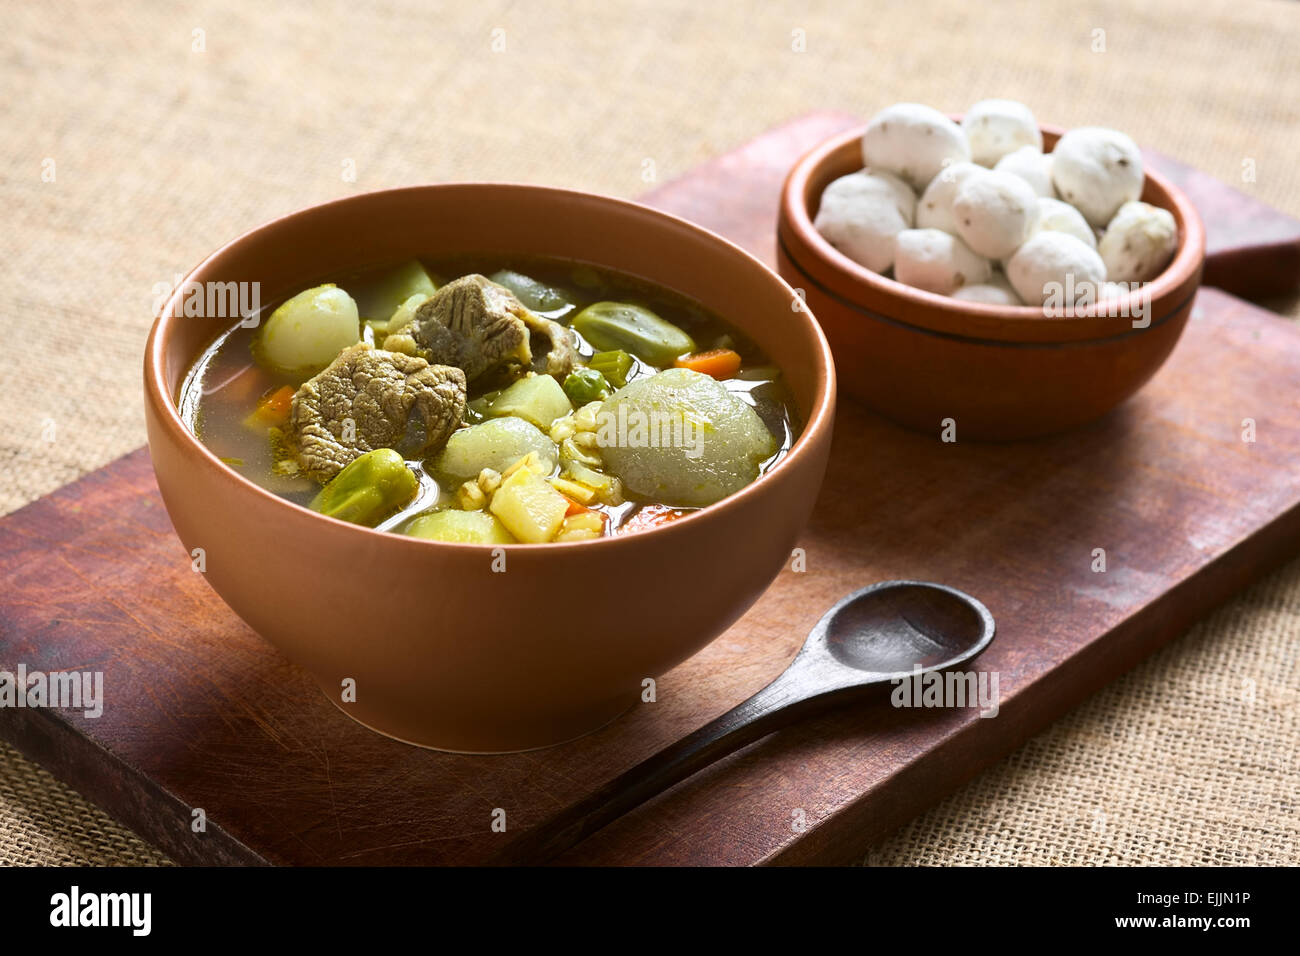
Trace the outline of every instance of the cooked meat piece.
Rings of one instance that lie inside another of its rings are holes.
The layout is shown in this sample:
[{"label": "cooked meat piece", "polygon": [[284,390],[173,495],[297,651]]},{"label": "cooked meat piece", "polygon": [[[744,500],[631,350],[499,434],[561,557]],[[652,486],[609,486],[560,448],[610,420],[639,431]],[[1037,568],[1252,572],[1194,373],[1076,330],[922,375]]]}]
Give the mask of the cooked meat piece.
[{"label": "cooked meat piece", "polygon": [[302,471],[319,481],[328,481],[350,462],[376,448],[394,448],[407,457],[420,457],[441,447],[461,422],[466,406],[466,378],[461,368],[430,364],[422,358],[378,349],[363,343],[344,350],[327,368],[301,386],[291,401],[290,436]]},{"label": "cooked meat piece", "polygon": [[406,324],[390,331],[383,344],[385,349],[417,355],[433,363],[452,365],[463,370],[468,381],[472,382],[484,373],[508,365],[527,368],[532,360],[528,329],[523,319],[529,312],[510,291],[478,274],[471,274],[444,285],[418,308]]},{"label": "cooked meat piece", "polygon": [[[561,379],[572,370],[576,357],[571,331],[554,321],[525,310],[523,318],[530,332],[530,349],[533,355],[531,365],[532,371],[549,374]],[[540,348],[539,338],[545,340],[546,348]]]}]

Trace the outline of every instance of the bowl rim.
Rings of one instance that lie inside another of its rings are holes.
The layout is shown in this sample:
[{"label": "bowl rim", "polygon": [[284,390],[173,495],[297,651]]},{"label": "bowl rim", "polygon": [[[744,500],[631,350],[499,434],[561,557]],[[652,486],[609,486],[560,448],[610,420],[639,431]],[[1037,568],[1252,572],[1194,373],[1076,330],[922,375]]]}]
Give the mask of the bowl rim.
[{"label": "bowl rim", "polygon": [[[771,478],[814,454],[813,445],[829,439],[837,398],[837,381],[831,349],[822,328],[805,304],[790,311],[811,341],[816,354],[811,411],[787,453],[767,471],[733,494],[669,523],[632,534],[603,536],[596,539],[561,542],[490,544],[436,541],[380,530],[330,517],[278,496],[224,463],[184,423],[165,379],[166,349],[187,284],[232,248],[326,209],[374,202],[377,197],[465,190],[499,190],[540,195],[578,207],[611,206],[656,219],[666,226],[691,233],[740,258],[784,289],[792,303],[800,298],[792,287],[771,267],[732,241],[688,220],[641,203],[587,191],[511,181],[465,180],[385,188],[315,203],[263,222],[217,247],[189,270],[169,293],[155,315],[144,349],[144,398],[167,437],[182,446],[222,483],[233,485],[274,507],[287,509],[287,518],[302,515],[336,529],[336,533],[361,535],[387,542],[384,547],[432,549],[479,556],[500,549],[523,554],[556,549],[631,547],[648,534],[662,539],[690,531],[724,511],[737,507],[756,494],[763,494]],[[187,371],[197,355],[187,359]]]},{"label": "bowl rim", "polygon": [[[1006,306],[962,300],[907,285],[861,265],[838,250],[817,231],[803,196],[834,155],[862,137],[866,122],[831,136],[804,153],[788,173],[781,190],[777,242],[783,253],[796,268],[842,304],[877,319],[944,336],[983,340],[1000,345],[1018,344],[1014,331],[1031,327],[1039,334],[1047,324],[1062,337],[1036,335],[1022,344],[1054,345],[1136,335],[1154,328],[1189,304],[1195,288],[1166,315],[1152,318],[1148,326],[1105,330],[1096,328],[1099,322],[1129,321],[1123,306],[1143,294],[1154,304],[1176,292],[1203,264],[1205,253],[1205,229],[1197,210],[1183,191],[1144,162],[1144,181],[1152,182],[1167,195],[1181,227],[1178,246],[1172,259],[1156,278],[1112,301],[1120,311],[1117,317],[1098,312],[1101,300],[1076,315],[1057,317],[1044,316],[1042,308],[1028,305]],[[810,266],[821,272],[848,280],[847,284],[901,302],[925,307],[905,319],[881,315],[839,289],[826,286]],[[1002,322],[1009,335],[1006,339],[962,331],[956,327],[962,319]],[[1050,124],[1038,124],[1041,132],[1052,145],[1068,130]],[[814,260],[806,262],[790,248],[785,232],[787,228]],[[926,310],[938,313],[939,321],[925,321]],[[950,117],[960,124],[961,113]]]}]

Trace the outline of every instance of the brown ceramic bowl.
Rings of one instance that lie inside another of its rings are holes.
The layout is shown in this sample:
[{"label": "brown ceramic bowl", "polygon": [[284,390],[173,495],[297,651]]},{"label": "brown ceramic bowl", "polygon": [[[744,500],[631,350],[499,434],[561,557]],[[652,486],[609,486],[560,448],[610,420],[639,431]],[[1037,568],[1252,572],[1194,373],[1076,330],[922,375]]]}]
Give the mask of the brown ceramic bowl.
[{"label": "brown ceramic bowl", "polygon": [[[826,466],[836,390],[829,349],[813,318],[792,312],[793,290],[749,254],[697,226],[639,205],[583,193],[521,185],[447,184],[376,192],[312,207],[259,228],[220,248],[186,278],[192,282],[258,281],[266,305],[334,275],[420,256],[478,253],[538,254],[569,258],[632,273],[695,298],[747,333],[782,369],[806,426],[789,455],[768,474],[728,499],[657,530],[593,541],[504,547],[505,573],[493,572],[493,548],[418,540],[337,521],[278,498],[221,463],[184,426],[175,406],[178,387],[193,360],[232,319],[167,318],[176,301],[166,303],[147,342],[144,375],[149,444],[159,487],[184,548],[205,548],[207,580],[238,616],[315,678],[328,698],[356,720],[397,739],[452,751],[499,752],[546,746],[596,729],[638,701],[643,679],[658,676],[710,642],[742,614],[780,571],[808,518]],[[344,679],[356,680],[356,703],[340,702]]]},{"label": "brown ceramic bowl", "polygon": [[[860,128],[835,137],[803,156],[785,181],[778,217],[778,271],[793,286],[801,290],[831,343],[842,389],[896,422],[937,435],[945,419],[954,420],[957,439],[1020,439],[1055,433],[1096,419],[1136,392],[1166,360],[1188,320],[1204,262],[1205,230],[1189,198],[1164,178],[1148,170],[1142,200],[1171,211],[1179,228],[1179,245],[1171,263],[1146,289],[1150,311],[1140,316],[1133,291],[1119,301],[1120,316],[1105,316],[1096,306],[1073,317],[1045,318],[1041,307],[1008,307],[966,302],[920,290],[866,269],[838,251],[812,227],[822,192],[832,180],[861,168]],[[1050,150],[1063,131],[1044,126],[1044,148]]]}]

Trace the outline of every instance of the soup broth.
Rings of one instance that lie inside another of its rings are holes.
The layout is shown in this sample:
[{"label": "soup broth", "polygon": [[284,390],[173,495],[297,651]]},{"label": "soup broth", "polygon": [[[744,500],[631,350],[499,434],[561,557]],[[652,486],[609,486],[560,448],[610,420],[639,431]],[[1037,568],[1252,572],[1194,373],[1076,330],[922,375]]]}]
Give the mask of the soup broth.
[{"label": "soup broth", "polygon": [[[497,543],[581,540],[653,528],[725,497],[776,465],[795,441],[801,426],[777,366],[741,333],[701,305],[671,290],[601,267],[543,258],[467,256],[407,263],[393,268],[335,277],[261,313],[254,328],[238,326],[219,336],[198,358],[179,389],[178,404],[187,427],[225,464],[267,490],[297,504],[383,530],[447,541]],[[505,360],[492,359],[504,338],[523,340]]]}]

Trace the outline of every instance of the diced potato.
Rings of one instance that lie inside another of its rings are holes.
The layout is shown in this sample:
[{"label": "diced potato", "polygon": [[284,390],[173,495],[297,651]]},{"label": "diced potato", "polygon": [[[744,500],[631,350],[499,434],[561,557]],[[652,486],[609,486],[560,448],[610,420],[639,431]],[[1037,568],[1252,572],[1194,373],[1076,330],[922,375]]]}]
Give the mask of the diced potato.
[{"label": "diced potato", "polygon": [[367,292],[358,303],[359,313],[367,319],[388,321],[393,318],[400,307],[414,296],[420,295],[426,298],[433,295],[438,285],[418,260],[411,260],[395,268],[375,283],[371,283]]},{"label": "diced potato", "polygon": [[404,533],[411,536],[432,540],[460,543],[505,544],[516,543],[516,540],[496,517],[483,511],[445,510],[415,517],[407,526]]},{"label": "diced potato", "polygon": [[522,419],[544,430],[548,430],[554,421],[569,414],[574,409],[560,384],[549,375],[534,375],[517,381],[501,392],[487,409],[492,417],[514,416]]},{"label": "diced potato", "polygon": [[459,483],[477,477],[485,468],[501,472],[532,451],[553,467],[558,459],[558,447],[547,436],[534,426],[519,418],[507,417],[487,421],[456,431],[448,440],[443,451],[434,464],[434,471]]},{"label": "diced potato", "polygon": [[356,302],[343,290],[331,283],[308,289],[294,296],[276,308],[260,331],[254,350],[255,356],[264,364],[278,371],[295,372],[324,368],[344,349],[361,340],[360,321]]},{"label": "diced potato", "polygon": [[526,468],[521,468],[504,480],[501,486],[494,494],[489,509],[515,537],[526,543],[539,543],[551,540],[563,524],[568,505],[566,499],[545,480]]},{"label": "diced potato", "polygon": [[598,534],[602,534],[605,526],[605,517],[598,512],[591,511],[567,517],[563,524],[563,530],[583,530],[592,531]]},{"label": "diced potato", "polygon": [[554,540],[561,541],[589,540],[604,536],[605,525],[603,515],[593,511],[566,517]]}]

